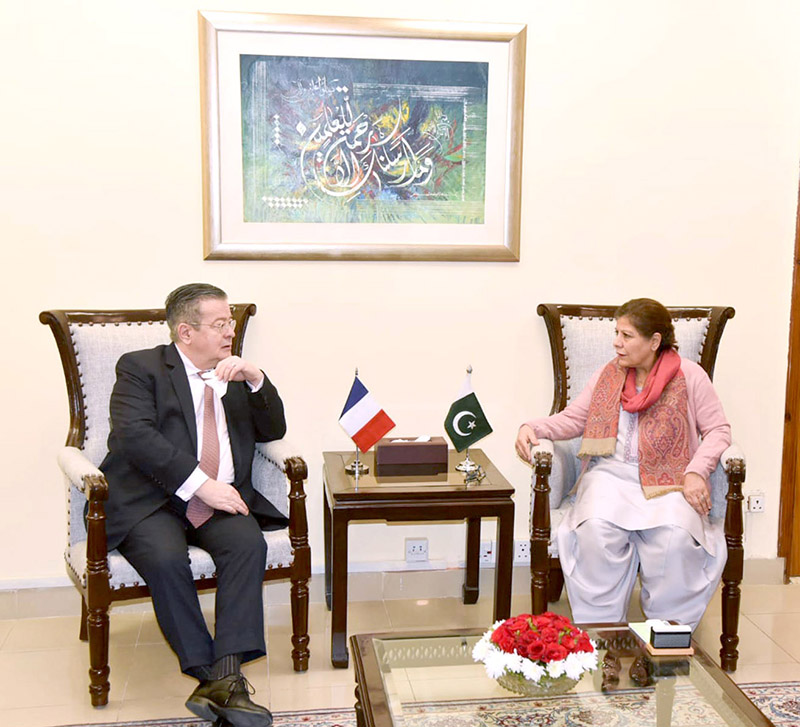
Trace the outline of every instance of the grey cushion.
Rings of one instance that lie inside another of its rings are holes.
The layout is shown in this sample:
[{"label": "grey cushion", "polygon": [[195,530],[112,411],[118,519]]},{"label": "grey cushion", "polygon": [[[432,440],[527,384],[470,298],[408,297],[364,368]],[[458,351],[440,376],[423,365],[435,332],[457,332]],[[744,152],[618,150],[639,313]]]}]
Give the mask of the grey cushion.
[{"label": "grey cushion", "polygon": [[[278,530],[263,533],[267,546],[266,569],[289,566],[293,563],[294,555],[287,530]],[[144,585],[144,580],[130,564],[116,549],[108,554],[108,560],[110,575],[110,586],[112,590],[127,586]],[[206,551],[194,546],[189,546],[189,552],[192,574],[195,580],[215,576],[215,566],[211,557]],[[68,547],[65,553],[67,564],[86,586],[86,541],[82,540]]]}]

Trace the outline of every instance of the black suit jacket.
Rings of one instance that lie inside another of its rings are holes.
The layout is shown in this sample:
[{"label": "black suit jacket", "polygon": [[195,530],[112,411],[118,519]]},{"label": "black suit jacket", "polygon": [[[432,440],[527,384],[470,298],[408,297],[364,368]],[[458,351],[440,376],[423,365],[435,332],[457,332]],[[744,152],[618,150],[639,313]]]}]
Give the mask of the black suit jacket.
[{"label": "black suit jacket", "polygon": [[[197,466],[197,430],[190,388],[184,365],[174,344],[124,354],[116,365],[116,379],[110,402],[111,430],[108,441],[109,452],[100,466],[109,484],[109,498],[106,504],[106,530],[109,549],[116,548],[133,526],[171,500],[174,506],[185,511],[186,503],[174,494]],[[274,386],[266,377],[259,392],[252,393],[245,382],[230,382],[222,400],[229,432],[235,475],[234,484],[263,529],[275,529],[287,525],[287,519],[252,487],[251,472],[255,443],[283,438],[286,428],[282,402]]]}]

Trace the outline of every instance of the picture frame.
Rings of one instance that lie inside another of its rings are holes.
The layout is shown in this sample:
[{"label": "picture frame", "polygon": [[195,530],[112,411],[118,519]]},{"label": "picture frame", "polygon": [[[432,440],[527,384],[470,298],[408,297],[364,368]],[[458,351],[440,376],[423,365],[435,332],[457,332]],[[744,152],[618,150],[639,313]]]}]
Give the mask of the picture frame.
[{"label": "picture frame", "polygon": [[519,261],[526,25],[199,11],[202,131],[204,255],[205,259],[299,259],[485,261]]}]

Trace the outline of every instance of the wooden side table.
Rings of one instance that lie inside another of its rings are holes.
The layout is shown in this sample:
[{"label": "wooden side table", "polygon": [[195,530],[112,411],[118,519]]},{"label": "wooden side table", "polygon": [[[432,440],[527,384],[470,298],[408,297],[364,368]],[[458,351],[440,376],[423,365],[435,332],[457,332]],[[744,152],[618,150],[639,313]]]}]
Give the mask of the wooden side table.
[{"label": "wooden side table", "polygon": [[471,604],[478,600],[480,529],[481,518],[498,518],[495,578],[494,621],[510,617],[514,518],[513,488],[481,450],[470,450],[470,457],[483,468],[486,476],[480,483],[465,485],[463,475],[454,468],[465,456],[450,450],[447,474],[427,480],[417,477],[375,477],[373,453],[364,454],[363,460],[370,468],[370,474],[357,479],[345,473],[344,468],[354,457],[354,452],[324,452],[324,513],[326,602],[332,613],[331,659],[334,667],[348,667],[347,632],[348,525],[350,521],[369,520],[402,521],[463,520],[467,522],[466,549],[466,572],[463,593],[464,603]]}]

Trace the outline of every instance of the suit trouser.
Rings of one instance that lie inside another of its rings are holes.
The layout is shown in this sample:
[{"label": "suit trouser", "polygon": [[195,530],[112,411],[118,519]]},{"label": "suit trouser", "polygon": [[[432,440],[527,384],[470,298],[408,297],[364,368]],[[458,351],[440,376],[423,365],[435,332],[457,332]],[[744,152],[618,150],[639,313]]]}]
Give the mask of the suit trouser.
[{"label": "suit trouser", "polygon": [[[262,587],[266,558],[266,546],[262,532],[252,515],[233,515],[217,512],[196,531],[184,517],[165,506],[135,526],[119,546],[119,550],[144,579],[150,589],[157,619],[164,636],[178,656],[182,672],[191,673],[193,667],[212,665],[217,659],[230,654],[241,654],[243,663],[266,654],[264,631]],[[215,636],[211,637],[202,614],[190,567],[188,545],[199,546],[210,554],[216,567],[217,583],[215,606]]]},{"label": "suit trouser", "polygon": [[677,526],[661,526],[639,531],[627,531],[603,519],[587,519],[575,529],[576,564],[571,574],[564,573],[574,621],[581,623],[626,621],[629,600],[638,572],[641,583],[641,605],[646,618],[673,619],[696,628],[719,582],[725,559],[711,558],[686,530]]}]

